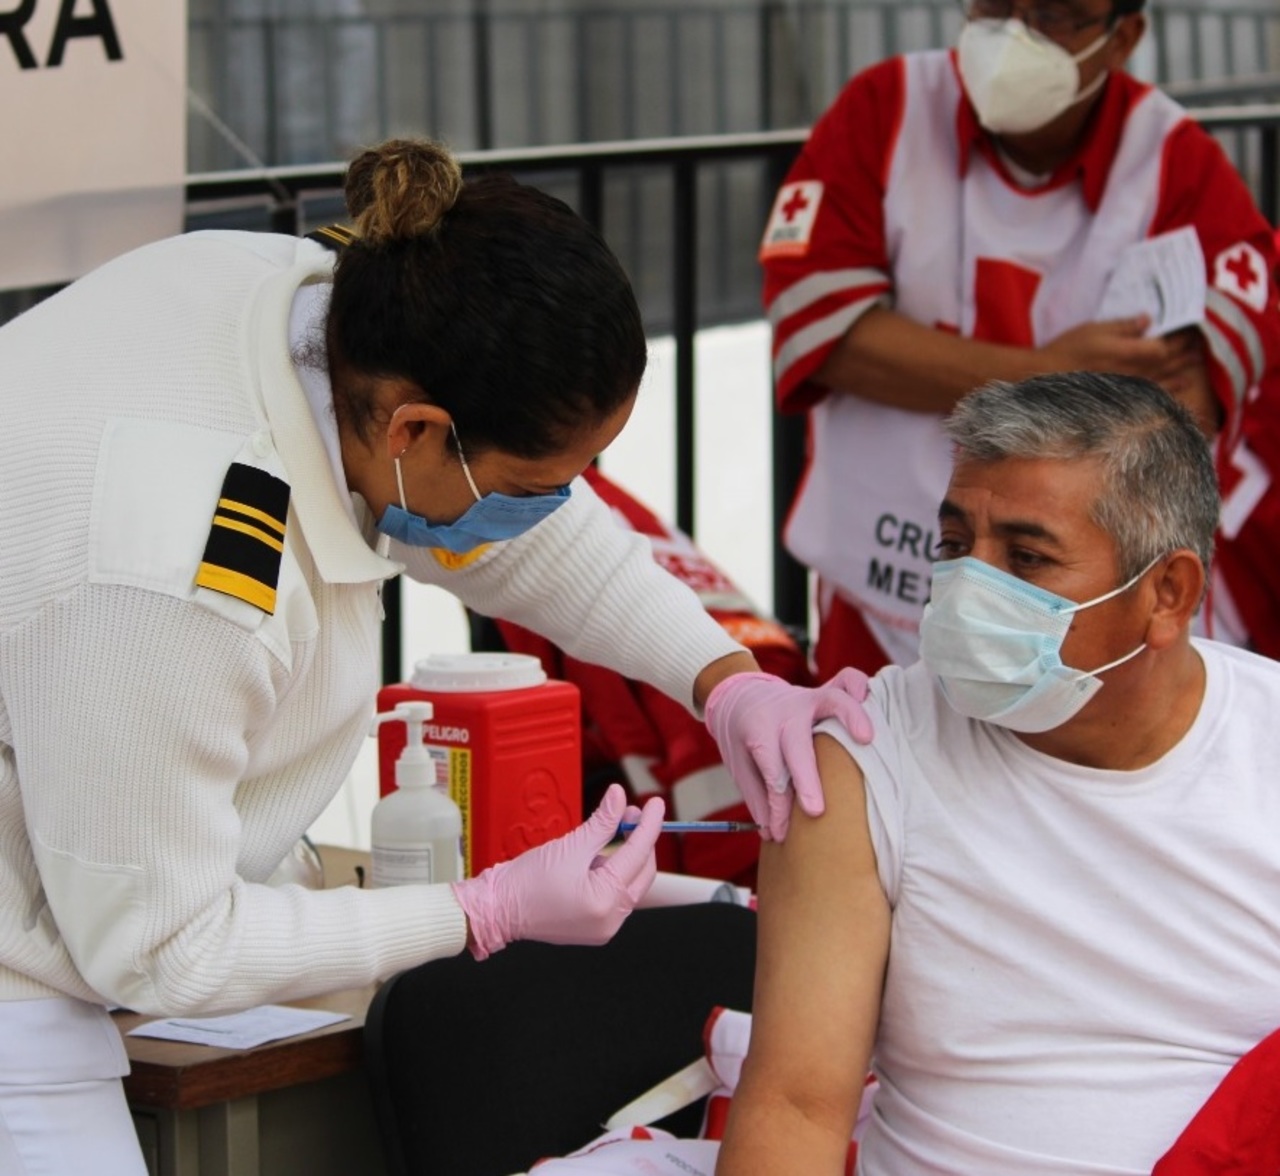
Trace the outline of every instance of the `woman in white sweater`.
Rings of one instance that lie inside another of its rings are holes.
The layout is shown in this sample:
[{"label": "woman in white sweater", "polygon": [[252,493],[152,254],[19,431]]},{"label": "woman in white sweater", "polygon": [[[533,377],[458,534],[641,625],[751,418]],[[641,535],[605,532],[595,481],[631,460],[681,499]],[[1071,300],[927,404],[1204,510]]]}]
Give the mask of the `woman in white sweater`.
[{"label": "woman in white sweater", "polygon": [[610,936],[649,884],[661,805],[653,801],[625,848],[599,859],[624,812],[619,788],[579,830],[461,884],[318,892],[264,882],[340,787],[369,726],[378,664],[381,584],[400,573],[445,586],[472,608],[535,628],[571,653],[651,683],[694,709],[702,707],[767,837],[785,834],[790,772],[807,808],[813,718],[837,712],[856,726],[856,682],[805,692],[764,676],[679,583],[656,567],[643,538],[619,528],[577,474],[625,425],[645,363],[645,339],[629,282],[599,236],[558,200],[502,177],[463,183],[455,161],[431,143],[393,140],[352,163],[346,190],[355,233],[338,257],[316,242],[266,234],[207,232],[157,242],[108,263],[0,330],[0,923],[0,1172],[143,1173],[119,1082],[128,1065],[104,1006],[167,1014],[225,1011],[361,984],[469,946],[480,958],[515,938],[599,943]]}]

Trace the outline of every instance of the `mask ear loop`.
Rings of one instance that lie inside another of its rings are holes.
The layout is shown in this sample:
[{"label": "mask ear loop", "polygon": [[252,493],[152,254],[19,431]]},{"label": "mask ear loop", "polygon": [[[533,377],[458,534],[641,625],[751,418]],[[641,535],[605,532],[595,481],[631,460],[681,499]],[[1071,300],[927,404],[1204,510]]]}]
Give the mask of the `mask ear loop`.
[{"label": "mask ear loop", "polygon": [[[393,463],[401,509],[408,513],[407,502],[400,459],[408,448],[407,444],[393,459]],[[375,553],[382,558],[388,558],[390,538],[385,532],[381,532],[375,544]],[[401,410],[408,406],[403,404],[396,408],[391,417],[392,424]],[[381,587],[378,593],[381,597]]]},{"label": "mask ear loop", "polygon": [[1114,24],[1102,33],[1089,45],[1072,56],[1073,62],[1077,64],[1087,59],[1099,50],[1111,39],[1115,31]]},{"label": "mask ear loop", "polygon": [[450,427],[457,451],[460,463],[469,486],[476,501],[481,501],[483,497],[479,491],[466,460],[455,425],[451,418]]},{"label": "mask ear loop", "polygon": [[1098,91],[1107,80],[1111,71],[1104,70],[1084,90],[1079,92],[1071,104],[1073,106],[1078,105],[1085,101]]},{"label": "mask ear loop", "polygon": [[1087,672],[1089,676],[1096,676],[1121,665],[1137,656],[1144,651],[1147,647],[1146,643],[1144,642],[1129,653],[1107,664]]},{"label": "mask ear loop", "polygon": [[400,460],[401,455],[397,455],[393,460],[401,507],[407,512],[407,504],[403,482],[401,465]]},{"label": "mask ear loop", "polygon": [[1166,556],[1164,552],[1156,557],[1128,581],[1106,593],[1091,600],[1073,604],[1069,607],[1057,610],[1059,615],[1072,613],[1095,606],[1122,594],[1131,588]]},{"label": "mask ear loop", "polygon": [[[400,457],[405,450],[401,450],[401,455],[396,456],[393,461],[401,507],[407,512],[407,505],[400,461]],[[375,547],[375,553],[382,558],[388,558],[391,537],[384,532],[379,534]]]},{"label": "mask ear loop", "polygon": [[[1115,30],[1113,26],[1106,30],[1089,46],[1072,56],[1072,60],[1077,66],[1097,52],[1111,39]],[[1085,101],[1098,91],[1110,76],[1110,71],[1105,69],[1085,89],[1077,93],[1071,104],[1072,107]]]},{"label": "mask ear loop", "polygon": [[[1070,609],[1063,609],[1061,613],[1071,613],[1104,602],[1117,596],[1130,589],[1164,558],[1164,553],[1156,557],[1129,581],[1092,601],[1079,604]],[[1088,676],[1096,676],[1126,663],[1144,651],[1147,647],[1145,641],[1129,653],[1100,667],[1086,672]]]}]

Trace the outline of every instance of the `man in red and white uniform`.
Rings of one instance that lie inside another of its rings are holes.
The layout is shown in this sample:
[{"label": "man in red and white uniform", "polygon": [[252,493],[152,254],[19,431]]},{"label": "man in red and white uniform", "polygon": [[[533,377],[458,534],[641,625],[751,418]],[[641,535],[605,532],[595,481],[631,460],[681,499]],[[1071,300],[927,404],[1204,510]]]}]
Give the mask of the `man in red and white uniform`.
[{"label": "man in red and white uniform", "polygon": [[[1269,508],[1280,525],[1280,503],[1268,496],[1274,466],[1246,443],[1265,419],[1280,420],[1280,326],[1274,285],[1275,249],[1271,230],[1218,144],[1167,96],[1121,72],[1145,30],[1142,0],[972,0],[958,49],[897,56],[856,75],[817,124],[778,195],[761,247],[780,408],[810,413],[808,465],[784,532],[789,550],[819,574],[821,618],[815,661],[820,679],[849,664],[871,673],[885,663],[915,661],[919,618],[928,592],[934,513],[945,486],[949,452],[938,422],[960,397],[990,379],[1016,380],[1036,373],[1088,369],[1150,377],[1185,403],[1216,442],[1224,492],[1223,559],[1202,624],[1214,636],[1280,656],[1280,631],[1255,558],[1228,549]],[[1192,285],[1204,274],[1204,313],[1194,325],[1159,336],[1150,314],[1099,313],[1122,250],[1151,238],[1192,247]]]}]

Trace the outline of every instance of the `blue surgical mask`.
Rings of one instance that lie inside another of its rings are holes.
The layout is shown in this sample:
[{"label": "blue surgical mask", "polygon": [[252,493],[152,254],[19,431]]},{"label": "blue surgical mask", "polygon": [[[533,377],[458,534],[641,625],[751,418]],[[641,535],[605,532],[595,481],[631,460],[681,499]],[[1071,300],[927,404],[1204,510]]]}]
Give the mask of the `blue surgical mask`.
[{"label": "blue surgical mask", "polygon": [[458,519],[451,523],[435,525],[407,509],[399,458],[394,460],[401,505],[388,504],[378,524],[379,532],[409,546],[444,549],[455,554],[467,554],[487,544],[513,539],[529,530],[552,513],[570,497],[570,487],[565,485],[546,495],[512,496],[495,492],[481,495],[472,476],[454,429],[453,434],[462,468],[475,501]]},{"label": "blue surgical mask", "polygon": [[931,595],[921,621],[920,659],[934,673],[949,704],[962,715],[1024,733],[1038,733],[1054,729],[1074,717],[1104,684],[1097,675],[1123,664],[1144,650],[1145,642],[1123,657],[1088,672],[1070,667],[1061,662],[1061,647],[1073,615],[1129,590],[1157,561],[1153,561],[1127,583],[1090,601],[1077,603],[1029,583],[967,555],[934,566]]}]

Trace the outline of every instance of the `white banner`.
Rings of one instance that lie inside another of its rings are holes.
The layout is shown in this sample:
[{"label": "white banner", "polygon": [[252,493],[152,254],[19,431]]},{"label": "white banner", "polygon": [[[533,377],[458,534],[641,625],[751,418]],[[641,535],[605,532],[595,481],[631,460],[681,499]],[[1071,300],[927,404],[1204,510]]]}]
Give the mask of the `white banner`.
[{"label": "white banner", "polygon": [[0,290],[64,282],[139,244],[181,231],[186,167],[186,6],[183,0],[0,0],[0,170]]}]

